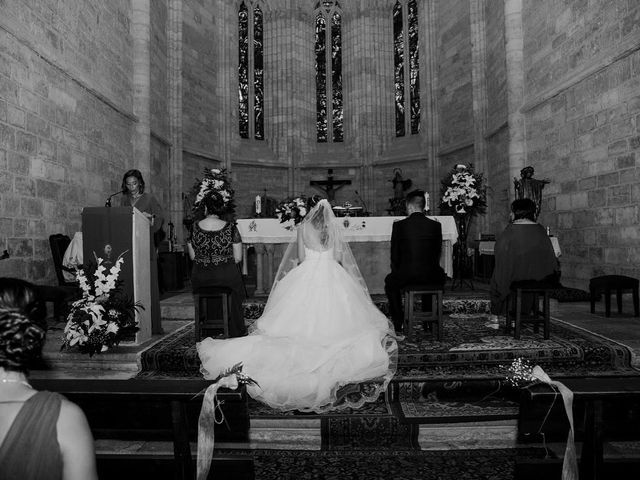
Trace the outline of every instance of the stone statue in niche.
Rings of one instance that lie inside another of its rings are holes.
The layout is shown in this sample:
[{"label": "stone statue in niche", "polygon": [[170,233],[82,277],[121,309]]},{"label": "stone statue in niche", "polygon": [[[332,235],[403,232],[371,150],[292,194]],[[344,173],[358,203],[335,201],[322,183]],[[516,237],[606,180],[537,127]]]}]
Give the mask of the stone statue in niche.
[{"label": "stone statue in niche", "polygon": [[531,166],[527,166],[520,171],[520,179],[514,177],[514,182],[515,198],[518,199],[527,198],[533,200],[536,205],[535,219],[537,219],[541,209],[542,193],[543,187],[551,181],[547,179],[539,180],[533,178],[534,172],[534,168]]},{"label": "stone statue in niche", "polygon": [[394,197],[389,199],[390,206],[387,210],[389,215],[398,216],[403,216],[407,213],[406,209],[405,192],[412,186],[412,180],[403,178],[401,169],[397,168],[393,171],[394,175],[390,182],[392,183],[394,192]]}]

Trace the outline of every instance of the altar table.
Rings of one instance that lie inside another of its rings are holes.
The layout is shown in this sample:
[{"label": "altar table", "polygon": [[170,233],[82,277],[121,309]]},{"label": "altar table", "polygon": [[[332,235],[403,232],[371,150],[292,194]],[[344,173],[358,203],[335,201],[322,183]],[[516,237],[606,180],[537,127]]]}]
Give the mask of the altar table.
[{"label": "altar table", "polygon": [[[480,255],[494,255],[495,241],[480,241],[478,247]],[[561,257],[561,249],[557,237],[549,237],[553,247],[556,257]]]},{"label": "altar table", "polygon": [[[355,258],[371,294],[384,293],[384,278],[390,271],[390,241],[393,222],[405,218],[400,216],[385,216],[383,217],[343,217],[335,219],[343,231],[345,240],[349,242]],[[255,248],[257,273],[256,286],[256,294],[260,295],[268,292],[287,244],[294,240],[295,234],[292,228],[293,222],[280,223],[278,219],[257,219],[238,219],[237,223],[243,242],[246,257],[247,249],[252,246]],[[449,278],[453,273],[452,250],[458,237],[456,225],[452,216],[431,216],[428,217],[441,223],[443,240],[440,264]],[[246,261],[243,266],[243,273],[247,273]]]}]

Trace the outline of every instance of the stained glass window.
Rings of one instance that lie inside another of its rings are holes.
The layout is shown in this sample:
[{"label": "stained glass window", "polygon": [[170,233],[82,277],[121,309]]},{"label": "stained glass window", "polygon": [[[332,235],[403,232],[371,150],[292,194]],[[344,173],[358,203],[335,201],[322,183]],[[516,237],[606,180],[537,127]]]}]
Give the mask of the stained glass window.
[{"label": "stained glass window", "polygon": [[317,142],[342,142],[344,138],[343,123],[342,70],[342,12],[338,1],[318,1],[315,6],[316,21],[315,26],[316,95],[317,119]]},{"label": "stained glass window", "polygon": [[418,12],[416,0],[397,0],[393,8],[394,68],[395,92],[396,136],[405,136],[408,131],[413,135],[420,132],[419,56],[418,27]]},{"label": "stained glass window", "polygon": [[264,140],[264,102],[263,49],[263,12],[259,2],[255,1],[243,0],[239,6],[238,15],[239,41],[238,89],[239,107],[239,133],[241,138],[254,138],[260,140]]}]

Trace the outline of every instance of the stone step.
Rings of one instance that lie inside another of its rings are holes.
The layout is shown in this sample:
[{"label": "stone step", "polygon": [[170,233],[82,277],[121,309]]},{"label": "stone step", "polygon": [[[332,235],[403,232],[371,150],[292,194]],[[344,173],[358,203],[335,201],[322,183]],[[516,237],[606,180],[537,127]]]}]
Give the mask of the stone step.
[{"label": "stone step", "polygon": [[[516,448],[517,422],[513,421],[474,422],[450,424],[419,425],[418,444],[421,450],[457,450],[511,448]],[[277,450],[311,450],[318,451],[323,448],[320,418],[308,419],[274,419],[252,418],[248,442],[215,442],[216,450],[230,449],[239,450],[245,449],[250,450],[262,449]],[[172,442],[160,441],[140,441],[109,439],[96,440],[96,454],[101,456],[110,455],[144,455],[173,457]],[[191,451],[194,456],[197,451],[197,443],[191,443]]]}]

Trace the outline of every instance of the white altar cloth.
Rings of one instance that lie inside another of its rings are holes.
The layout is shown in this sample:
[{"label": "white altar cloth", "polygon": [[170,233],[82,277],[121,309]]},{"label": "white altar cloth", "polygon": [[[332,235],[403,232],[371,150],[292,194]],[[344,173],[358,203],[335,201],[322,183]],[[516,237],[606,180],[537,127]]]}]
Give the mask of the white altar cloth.
[{"label": "white altar cloth", "polygon": [[[383,217],[339,217],[335,220],[342,228],[345,239],[350,243],[357,243],[372,242],[377,243],[390,241],[393,222],[405,218],[400,216],[385,216]],[[288,243],[294,239],[293,222],[280,223],[278,219],[240,219],[236,221],[245,246],[257,244],[277,244]],[[440,264],[449,278],[453,276],[453,266],[452,259],[453,245],[457,240],[458,236],[455,222],[452,216],[430,216],[428,217],[441,223],[443,240]],[[266,291],[263,287],[270,284],[273,275],[277,269],[277,265],[273,265],[274,254],[272,249],[258,252],[258,280],[257,293],[262,293]],[[380,280],[390,271],[389,262],[389,249],[386,248],[376,270],[374,279],[365,272],[365,268],[361,265],[371,293],[380,293],[384,290]],[[360,262],[357,248],[353,248],[356,259]],[[264,252],[270,260],[263,264]],[[268,271],[267,278],[263,279],[263,269]]]},{"label": "white altar cloth", "polygon": [[[372,242],[390,241],[393,222],[407,218],[400,216],[384,216],[380,217],[342,217],[336,218],[336,222],[341,226],[346,240],[350,242]],[[244,243],[289,243],[295,235],[292,229],[293,221],[280,223],[278,219],[272,218],[242,219],[237,220],[238,227]],[[442,224],[443,241],[449,240],[453,245],[458,237],[456,225],[452,216],[430,216],[429,218]]]},{"label": "white altar cloth", "polygon": [[[479,253],[482,255],[487,255],[494,256],[495,241],[480,241],[478,247]],[[550,237],[550,238],[556,257],[560,257],[562,253],[557,237]]]}]

